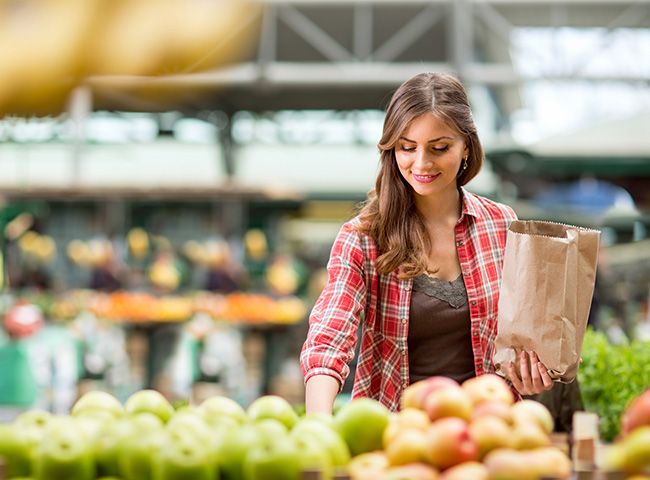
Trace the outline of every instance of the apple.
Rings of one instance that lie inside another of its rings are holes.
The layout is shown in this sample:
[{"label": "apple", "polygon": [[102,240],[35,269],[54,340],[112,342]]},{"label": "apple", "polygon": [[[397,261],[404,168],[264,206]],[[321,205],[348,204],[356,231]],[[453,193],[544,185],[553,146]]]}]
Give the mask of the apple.
[{"label": "apple", "polygon": [[386,446],[397,433],[407,428],[414,428],[422,430],[426,430],[430,424],[429,416],[422,410],[409,407],[389,416],[389,422],[383,434],[382,439],[384,447]]},{"label": "apple", "polygon": [[29,475],[31,471],[31,458],[32,446],[27,436],[14,424],[2,424],[0,427],[0,457],[4,460],[6,477],[10,478]]},{"label": "apple", "polygon": [[199,414],[191,410],[184,410],[173,415],[165,426],[166,430],[173,433],[176,432],[189,431],[195,436],[200,437],[204,443],[211,443],[213,438],[213,431],[212,429]]},{"label": "apple", "polygon": [[79,432],[76,422],[71,417],[57,417],[50,421],[44,432],[43,438],[35,452],[33,468],[33,477],[37,480],[50,480],[58,478],[69,480],[91,480],[95,478],[95,467],[94,454],[91,444],[85,436]]},{"label": "apple", "polygon": [[384,452],[391,465],[405,465],[403,464],[422,462],[424,459],[424,453],[427,447],[427,437],[425,431],[413,428],[408,428],[400,431],[395,435],[385,447]]},{"label": "apple", "polygon": [[428,415],[430,420],[433,421],[445,417],[458,417],[469,421],[471,415],[473,404],[471,398],[461,386],[443,386],[432,391],[423,399],[423,409]]},{"label": "apple", "polygon": [[323,448],[327,450],[330,455],[333,467],[339,467],[347,465],[350,460],[351,456],[349,448],[346,442],[334,427],[335,426],[326,424],[317,419],[306,416],[298,422],[298,424],[291,430],[290,435],[298,437],[312,437],[318,440],[321,444]]},{"label": "apple", "polygon": [[384,471],[379,480],[437,480],[440,478],[437,470],[433,467],[424,463],[411,463],[403,465],[390,467]]},{"label": "apple", "polygon": [[457,381],[451,378],[443,376],[434,376],[423,380],[421,380],[410,385],[406,388],[402,394],[401,401],[401,405],[402,409],[409,408],[413,408],[422,409],[424,398],[434,390],[443,386],[456,386],[460,385]]},{"label": "apple", "polygon": [[333,428],[334,426],[333,415],[323,412],[310,412],[301,417],[301,420],[317,420]]},{"label": "apple", "polygon": [[94,446],[97,470],[100,475],[109,476],[119,476],[120,472],[119,467],[119,457],[123,442],[135,433],[137,426],[130,418],[124,417],[112,422],[106,423],[100,431],[95,441]]},{"label": "apple", "polygon": [[249,419],[254,421],[266,418],[272,418],[280,421],[290,430],[298,422],[299,416],[289,402],[282,397],[275,395],[266,395],[256,399],[250,404],[246,410],[247,416]]},{"label": "apple", "polygon": [[637,428],[643,425],[650,425],[650,387],[633,399],[624,411],[621,421],[622,431],[623,435],[627,435]]},{"label": "apple", "polygon": [[511,389],[504,379],[495,374],[489,373],[466,379],[462,384],[462,387],[469,395],[475,405],[479,404],[486,401],[499,401],[511,406],[514,402],[515,398]]},{"label": "apple", "polygon": [[478,456],[481,460],[488,452],[497,448],[512,446],[512,429],[508,423],[500,417],[494,416],[482,416],[470,422],[469,427],[470,434],[478,445],[479,452]]},{"label": "apple", "polygon": [[333,419],[335,427],[347,444],[353,456],[376,450],[381,450],[383,433],[389,422],[390,412],[382,403],[370,398],[362,397],[354,399],[340,408]]},{"label": "apple", "polygon": [[508,448],[500,448],[489,452],[483,460],[483,463],[486,467],[489,473],[490,480],[538,480],[538,478],[532,470],[525,452]]},{"label": "apple", "polygon": [[93,391],[90,391],[82,395],[73,405],[70,414],[75,417],[83,412],[92,412],[99,411],[111,413],[114,417],[121,417],[124,412],[121,402],[114,396],[109,393],[102,391],[97,390]]},{"label": "apple", "polygon": [[134,393],[124,402],[124,412],[129,415],[132,415],[144,412],[152,413],[157,416],[165,423],[171,418],[174,413],[174,409],[168,400],[158,391],[150,389],[145,389]]},{"label": "apple", "polygon": [[487,467],[481,463],[476,461],[470,461],[468,462],[464,462],[455,466],[448,468],[440,475],[439,480],[489,480],[489,473]]},{"label": "apple", "polygon": [[512,405],[511,410],[512,418],[515,423],[531,421],[538,423],[547,434],[551,434],[554,429],[554,420],[548,408],[543,404],[537,401],[530,399],[524,399]]},{"label": "apple", "polygon": [[238,403],[234,400],[225,396],[217,395],[206,399],[197,407],[197,411],[205,418],[208,423],[213,423],[214,420],[226,417],[234,419],[240,424],[245,422],[247,418],[245,409]]},{"label": "apple", "polygon": [[38,409],[34,409],[23,412],[16,417],[13,423],[15,427],[25,434],[26,437],[32,448],[36,447],[41,441],[46,429],[55,417],[50,413],[46,411]]},{"label": "apple", "polygon": [[351,480],[377,480],[390,466],[389,460],[382,451],[373,451],[369,452],[365,452],[353,457],[349,462],[347,470]]},{"label": "apple", "polygon": [[513,420],[511,410],[511,406],[501,401],[487,400],[473,406],[473,408],[470,420],[471,421],[484,416],[495,416],[501,418],[509,424],[512,424]]},{"label": "apple", "polygon": [[512,430],[511,446],[516,449],[525,450],[540,447],[550,446],[552,443],[550,436],[544,431],[540,424],[532,421],[522,421],[514,423]]},{"label": "apple", "polygon": [[297,438],[286,435],[271,442],[254,446],[249,449],[246,454],[243,463],[243,472],[245,480],[299,480],[301,471],[301,460],[298,454]]},{"label": "apple", "polygon": [[201,480],[217,480],[217,468],[209,445],[204,442],[201,434],[194,434],[184,426],[180,426],[164,435],[160,448],[157,452],[152,467],[155,480],[180,480],[184,479]]},{"label": "apple", "polygon": [[333,459],[329,452],[316,437],[307,436],[303,437],[299,436],[294,436],[296,443],[296,454],[300,461],[300,472],[307,471],[316,471],[321,472],[324,478],[331,478],[334,470]]},{"label": "apple", "polygon": [[215,450],[220,476],[225,479],[234,480],[241,480],[244,478],[243,473],[243,468],[244,460],[249,449],[269,441],[261,436],[255,424],[245,424],[240,426],[239,425],[228,428],[223,432],[221,441]]},{"label": "apple", "polygon": [[551,477],[563,480],[567,480],[571,477],[572,471],[572,462],[566,454],[556,447],[543,447],[525,451],[526,458],[531,470],[536,476],[535,478]]},{"label": "apple", "polygon": [[650,467],[650,424],[638,427],[632,431],[624,438],[622,443],[625,455],[625,471],[629,473],[642,473],[648,467]]},{"label": "apple", "polygon": [[458,417],[444,417],[432,423],[426,432],[427,440],[427,445],[424,454],[426,461],[430,464],[439,469],[443,469],[451,467],[460,463],[478,459],[479,449],[478,445],[470,434],[468,422]]},{"label": "apple", "polygon": [[119,470],[122,476],[126,480],[147,480],[152,478],[159,452],[163,445],[165,438],[165,433],[164,429],[155,429],[157,430],[139,432],[132,436],[123,440],[119,457]]}]

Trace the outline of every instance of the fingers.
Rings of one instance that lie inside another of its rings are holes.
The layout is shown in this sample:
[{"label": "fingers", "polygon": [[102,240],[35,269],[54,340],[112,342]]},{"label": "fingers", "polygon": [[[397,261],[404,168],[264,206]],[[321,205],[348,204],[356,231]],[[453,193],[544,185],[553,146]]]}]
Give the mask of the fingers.
[{"label": "fingers", "polygon": [[530,395],[540,393],[551,388],[554,383],[543,363],[539,359],[535,352],[526,353],[525,351],[521,353],[520,362],[520,368],[521,380],[517,374],[513,362],[509,362],[508,367],[508,371],[509,377],[514,387],[523,395]]}]

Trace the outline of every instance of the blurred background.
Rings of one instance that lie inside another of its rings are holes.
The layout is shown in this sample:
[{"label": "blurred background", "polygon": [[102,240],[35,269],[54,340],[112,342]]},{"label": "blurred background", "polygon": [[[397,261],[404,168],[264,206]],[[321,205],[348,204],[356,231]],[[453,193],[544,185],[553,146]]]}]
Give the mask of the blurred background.
[{"label": "blurred background", "polygon": [[262,394],[276,393],[299,405],[304,395],[298,355],[307,330],[307,315],[327,276],[324,269],[335,234],[374,185],[383,115],[393,90],[419,72],[448,71],[465,83],[487,158],[485,168],[467,189],[511,205],[521,219],[549,220],[600,229],[602,245],[590,324],[615,344],[650,337],[650,0],[256,0],[1,0],[0,5],[0,255],[2,271],[0,354],[0,412],[6,419],[29,407],[64,413],[83,391],[102,388],[123,399],[140,388],[156,388],[175,402],[197,401],[222,392],[245,404]]}]

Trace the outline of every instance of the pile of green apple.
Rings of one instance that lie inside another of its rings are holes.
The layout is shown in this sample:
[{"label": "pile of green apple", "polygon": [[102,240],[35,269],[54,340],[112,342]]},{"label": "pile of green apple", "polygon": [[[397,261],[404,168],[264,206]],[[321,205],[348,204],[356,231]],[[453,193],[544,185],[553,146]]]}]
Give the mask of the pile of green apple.
[{"label": "pile of green apple", "polygon": [[633,399],[625,409],[621,419],[621,431],[618,439],[610,445],[606,445],[603,457],[602,468],[606,470],[623,471],[628,479],[641,480],[650,480],[650,387]]},{"label": "pile of green apple", "polygon": [[[514,401],[513,393],[505,381],[497,375],[487,374],[467,380],[461,384],[447,377],[434,377],[412,384],[403,392],[401,410],[388,416],[385,427],[380,437],[381,448],[354,456],[348,466],[352,479],[357,480],[535,480],[547,477],[567,480],[572,474],[572,464],[566,452],[554,446],[550,435],[554,427],[552,416],[544,404],[531,400]],[[357,400],[344,407],[351,408]]]},{"label": "pile of green apple", "polygon": [[154,390],[141,390],[129,397],[123,404],[112,395],[97,390],[84,395],[74,404],[69,415],[61,416],[38,410],[25,411],[9,424],[0,425],[0,459],[6,464],[6,475],[8,479],[34,480],[300,480],[303,470],[320,470],[326,477],[332,475],[335,468],[346,466],[351,458],[348,446],[334,428],[332,416],[299,415],[283,397],[270,395],[259,397],[245,409],[232,399],[221,396],[212,397],[197,406],[188,406],[175,410],[162,394]]}]

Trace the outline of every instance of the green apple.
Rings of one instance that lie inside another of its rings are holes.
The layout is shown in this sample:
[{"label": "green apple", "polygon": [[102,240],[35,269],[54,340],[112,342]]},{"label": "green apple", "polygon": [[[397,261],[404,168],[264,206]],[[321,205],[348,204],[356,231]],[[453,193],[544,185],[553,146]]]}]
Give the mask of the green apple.
[{"label": "green apple", "polygon": [[0,457],[4,459],[7,478],[10,478],[29,475],[31,471],[31,445],[26,435],[14,424],[5,424],[0,426]]},{"label": "green apple", "polygon": [[334,425],[348,445],[353,457],[362,453],[382,449],[382,439],[383,433],[389,422],[390,412],[387,407],[375,400],[363,397],[355,399],[341,407],[334,418]]},{"label": "green apple", "polygon": [[94,454],[91,443],[86,436],[80,431],[77,423],[71,417],[58,417],[50,422],[45,430],[43,438],[35,452],[33,477],[37,480],[65,479],[70,480],[91,480],[95,478],[95,467]]},{"label": "green apple", "polygon": [[289,430],[298,422],[299,416],[289,402],[282,397],[275,395],[265,395],[254,400],[249,406],[246,411],[248,418],[253,421],[268,418],[276,419],[284,423]]},{"label": "green apple", "polygon": [[347,472],[349,473],[350,477],[356,480],[378,480],[390,466],[389,461],[383,451],[372,451],[359,454],[351,459],[347,467]]},{"label": "green apple", "polygon": [[175,411],[170,402],[158,391],[150,389],[145,389],[134,393],[124,402],[124,410],[126,414],[131,415],[144,412],[153,413],[161,419],[165,423],[172,417]]},{"label": "green apple", "polygon": [[[119,465],[119,457],[122,447],[122,443],[128,438],[134,435],[137,427],[135,422],[131,418],[125,417],[112,422],[106,423],[100,431],[95,441],[94,447],[97,470],[100,475],[109,476],[117,476],[120,474]],[[158,417],[155,417],[160,423],[162,425]]]},{"label": "green apple", "polygon": [[302,461],[299,455],[298,439],[290,436],[286,435],[277,439],[273,442],[261,444],[250,448],[246,454],[244,459],[243,466],[244,478],[247,480],[300,480],[302,468]]},{"label": "green apple", "polygon": [[24,432],[30,443],[32,448],[39,444],[43,438],[44,432],[50,423],[55,417],[50,413],[43,410],[36,409],[23,412],[17,416],[13,423],[16,428]]},{"label": "green apple", "polygon": [[102,411],[111,413],[114,417],[121,417],[124,412],[121,402],[114,396],[107,392],[96,390],[98,391],[90,391],[82,395],[75,403],[72,407],[70,412],[72,416],[77,416],[83,412],[94,411]]},{"label": "green apple", "polygon": [[217,460],[219,471],[222,478],[230,480],[241,480],[244,478],[243,473],[243,467],[244,459],[248,450],[258,445],[265,443],[265,438],[261,436],[255,424],[250,424],[238,425],[228,428],[223,432],[222,437],[215,451],[215,455]]},{"label": "green apple", "polygon": [[162,419],[157,415],[153,413],[149,412],[139,412],[130,417],[127,417],[134,425],[139,431],[147,431],[151,430],[162,429],[165,425]]},{"label": "green apple", "polygon": [[318,419],[306,417],[301,419],[295,427],[289,432],[293,436],[303,438],[307,437],[314,438],[321,443],[322,447],[328,451],[334,466],[346,466],[350,460],[351,456],[349,448],[346,442],[332,424],[331,426]]},{"label": "green apple", "polygon": [[121,442],[121,447],[118,460],[120,474],[126,480],[152,480],[154,465],[157,461],[159,452],[165,439],[165,432],[163,428],[150,431],[137,433]]},{"label": "green apple", "polygon": [[246,410],[238,403],[234,400],[228,397],[219,395],[205,399],[197,408],[198,411],[209,424],[219,420],[224,417],[235,419],[239,423],[244,423],[247,419]]},{"label": "green apple", "polygon": [[195,434],[185,426],[181,426],[165,435],[153,467],[153,480],[217,480],[217,468],[209,444],[206,444],[201,434]]},{"label": "green apple", "polygon": [[190,431],[194,435],[200,437],[203,442],[208,443],[212,442],[213,436],[213,432],[211,428],[199,414],[191,410],[184,410],[184,411],[176,413],[168,422],[164,427],[170,432]]}]

